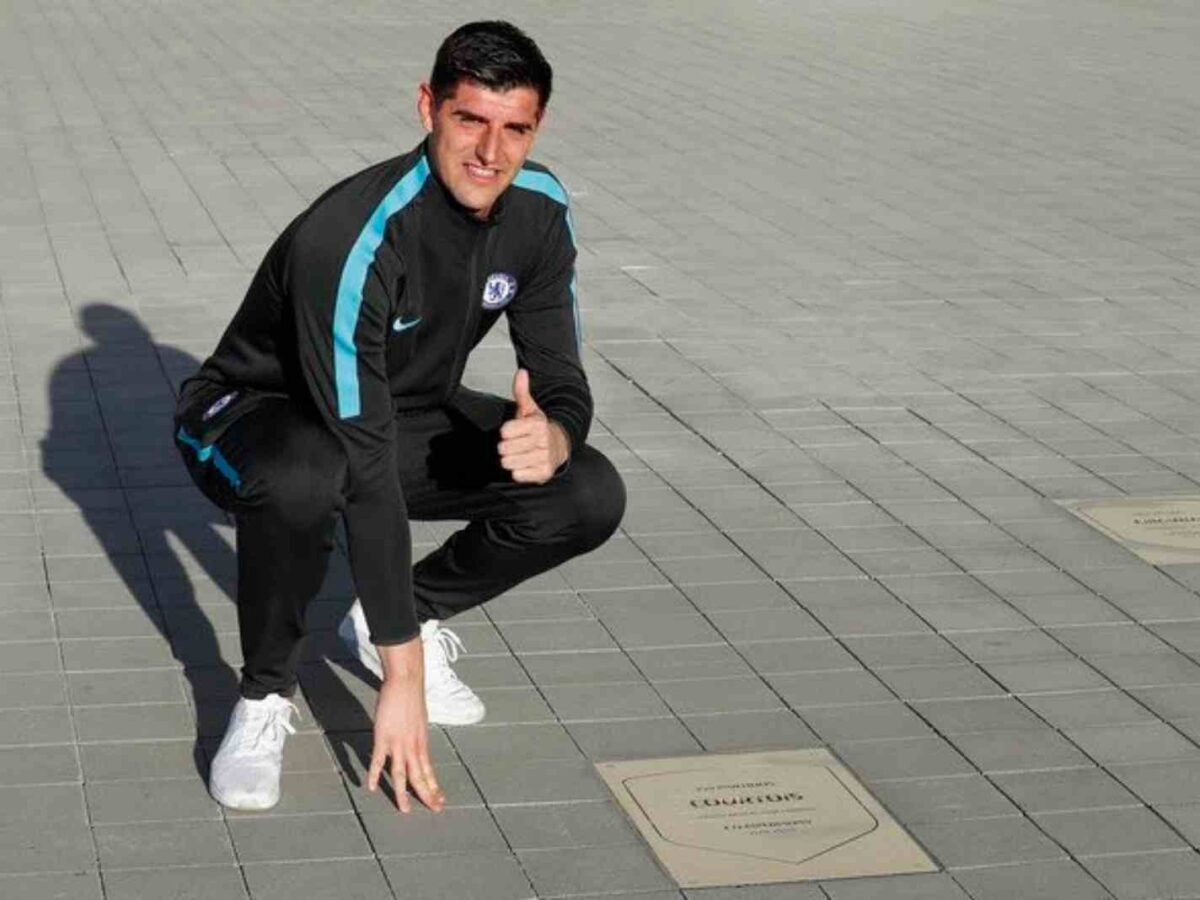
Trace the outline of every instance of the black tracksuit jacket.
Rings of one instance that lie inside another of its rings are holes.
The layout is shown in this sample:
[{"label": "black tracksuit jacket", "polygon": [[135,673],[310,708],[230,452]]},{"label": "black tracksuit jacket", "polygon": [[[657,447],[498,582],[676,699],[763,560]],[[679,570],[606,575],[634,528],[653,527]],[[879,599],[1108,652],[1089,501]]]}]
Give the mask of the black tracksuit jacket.
[{"label": "black tracksuit jacket", "polygon": [[[243,302],[213,354],[182,390],[181,419],[192,419],[230,389],[287,395],[311,402],[345,447],[349,469],[344,515],[354,580],[376,644],[401,643],[419,631],[411,596],[403,596],[397,567],[407,558],[410,534],[397,467],[395,429],[404,425],[396,413],[454,403],[469,352],[505,312],[518,365],[529,370],[533,396],[543,411],[565,429],[574,448],[586,438],[592,415],[591,395],[581,364],[574,267],[576,252],[565,190],[546,168],[528,161],[485,223],[457,204],[433,171],[424,143],[406,154],[370,167],[331,188],[289,225],[265,256]],[[241,404],[235,401],[222,417],[232,422]],[[210,427],[204,439],[209,444],[217,437]]]}]

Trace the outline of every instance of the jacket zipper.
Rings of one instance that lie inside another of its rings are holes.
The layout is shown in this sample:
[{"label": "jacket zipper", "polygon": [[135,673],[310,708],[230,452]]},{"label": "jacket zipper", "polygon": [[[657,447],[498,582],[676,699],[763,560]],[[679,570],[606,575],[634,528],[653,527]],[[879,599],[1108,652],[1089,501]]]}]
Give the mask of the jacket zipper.
[{"label": "jacket zipper", "polygon": [[473,244],[469,267],[470,275],[470,284],[468,289],[466,322],[457,348],[446,399],[449,400],[459,388],[469,350],[479,326],[481,311],[483,283],[482,263],[491,257],[491,250],[497,229],[497,225],[491,224],[485,227],[485,233],[482,239],[477,239]]}]

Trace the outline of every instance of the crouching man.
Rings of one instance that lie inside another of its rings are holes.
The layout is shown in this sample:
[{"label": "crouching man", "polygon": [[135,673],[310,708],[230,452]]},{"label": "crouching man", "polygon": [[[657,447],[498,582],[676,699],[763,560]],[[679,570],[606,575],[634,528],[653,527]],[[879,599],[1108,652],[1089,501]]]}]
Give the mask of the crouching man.
[{"label": "crouching man", "polygon": [[[358,598],[337,631],[367,668],[381,677],[367,786],[374,791],[386,766],[401,809],[410,810],[407,787],[434,810],[445,803],[428,753],[427,722],[450,725],[479,722],[485,705],[450,669],[462,644],[442,622],[606,541],[624,512],[625,488],[610,461],[586,443],[593,405],[581,362],[574,268],[575,244],[565,190],[548,170],[528,159],[551,93],[551,69],[532,39],[507,22],[476,22],[457,29],[439,48],[429,81],[418,88],[418,112],[428,136],[410,152],[368,168],[329,189],[289,225],[271,247],[214,353],[181,389],[175,440],[200,490],[236,518],[238,561],[238,615],[243,658],[241,694],[211,768],[210,791],[225,807],[267,809],[278,801],[283,743],[288,733],[306,608],[324,580],[339,515],[344,523]],[[511,400],[467,390],[459,383],[468,355],[502,314],[506,318],[517,361]],[[413,566],[408,520],[463,519],[469,524]]]}]

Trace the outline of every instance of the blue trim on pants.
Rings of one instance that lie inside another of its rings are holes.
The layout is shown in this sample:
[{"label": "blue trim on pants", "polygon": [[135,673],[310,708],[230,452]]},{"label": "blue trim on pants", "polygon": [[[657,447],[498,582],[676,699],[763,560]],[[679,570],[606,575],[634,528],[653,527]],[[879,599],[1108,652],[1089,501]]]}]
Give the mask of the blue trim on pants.
[{"label": "blue trim on pants", "polygon": [[229,482],[235,490],[240,489],[241,479],[238,473],[215,445],[203,445],[197,440],[188,434],[185,429],[181,426],[176,436],[180,442],[192,448],[195,452],[199,462],[204,463],[211,459],[215,467]]}]

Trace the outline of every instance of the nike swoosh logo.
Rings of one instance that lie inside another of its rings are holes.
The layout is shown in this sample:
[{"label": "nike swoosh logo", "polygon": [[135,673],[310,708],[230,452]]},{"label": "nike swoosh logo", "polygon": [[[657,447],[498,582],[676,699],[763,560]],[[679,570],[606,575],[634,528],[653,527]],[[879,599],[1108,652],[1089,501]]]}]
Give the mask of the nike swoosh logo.
[{"label": "nike swoosh logo", "polygon": [[416,326],[422,321],[421,317],[405,320],[398,318],[393,321],[392,328],[393,332],[400,333]]}]

